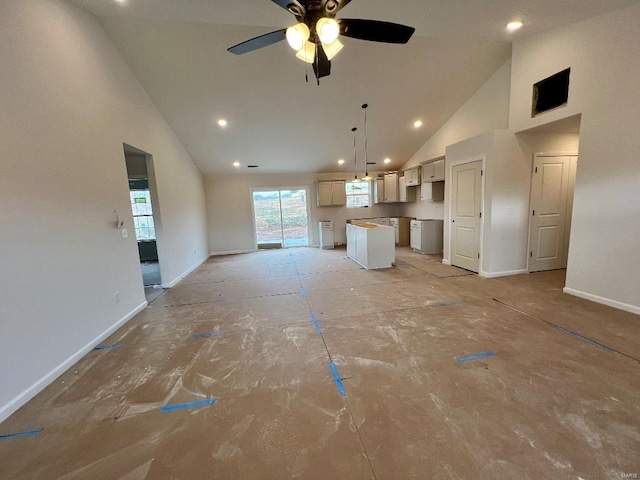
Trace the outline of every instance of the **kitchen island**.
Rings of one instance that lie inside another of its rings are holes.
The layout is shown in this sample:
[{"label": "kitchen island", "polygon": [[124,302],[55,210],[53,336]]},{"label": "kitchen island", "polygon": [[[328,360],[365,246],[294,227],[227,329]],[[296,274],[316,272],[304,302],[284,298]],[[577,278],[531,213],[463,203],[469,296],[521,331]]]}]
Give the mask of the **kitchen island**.
[{"label": "kitchen island", "polygon": [[355,261],[367,269],[375,269],[388,268],[392,267],[395,260],[395,228],[366,222],[357,221],[353,221],[346,226],[347,246],[347,256]]}]

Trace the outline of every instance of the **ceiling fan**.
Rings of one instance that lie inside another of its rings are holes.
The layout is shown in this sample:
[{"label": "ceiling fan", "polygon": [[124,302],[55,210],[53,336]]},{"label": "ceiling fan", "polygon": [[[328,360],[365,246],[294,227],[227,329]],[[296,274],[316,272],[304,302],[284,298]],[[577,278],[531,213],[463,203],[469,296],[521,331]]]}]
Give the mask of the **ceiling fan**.
[{"label": "ceiling fan", "polygon": [[335,19],[336,14],[352,0],[271,0],[294,15],[298,23],[292,27],[271,32],[243,42],[228,49],[229,52],[239,55],[266,47],[286,39],[291,47],[295,50],[298,58],[312,65],[317,80],[331,74],[331,61],[344,46],[339,39],[339,35],[364,40],[387,43],[406,44],[414,33],[414,28],[394,23],[374,20],[352,19]]}]

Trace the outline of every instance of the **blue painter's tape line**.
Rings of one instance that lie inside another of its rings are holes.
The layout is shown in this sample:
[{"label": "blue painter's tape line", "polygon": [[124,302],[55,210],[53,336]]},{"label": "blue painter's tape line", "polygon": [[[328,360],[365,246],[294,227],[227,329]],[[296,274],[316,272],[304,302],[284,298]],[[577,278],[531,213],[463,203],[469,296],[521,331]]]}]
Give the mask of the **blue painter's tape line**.
[{"label": "blue painter's tape line", "polygon": [[301,291],[304,298],[308,298],[308,295],[305,288],[303,287],[301,287]]},{"label": "blue painter's tape line", "polygon": [[440,302],[439,306],[455,306],[463,304],[463,302],[459,300],[458,301],[442,302]]},{"label": "blue painter's tape line", "polygon": [[486,352],[467,356],[459,357],[455,358],[456,362],[461,363],[485,358],[492,357],[496,355],[496,353],[492,351],[488,352]]},{"label": "blue painter's tape line", "polygon": [[346,396],[346,391],[343,384],[338,372],[337,367],[334,363],[335,362],[331,362],[329,363],[332,373],[337,389],[340,395],[345,396]]},{"label": "blue painter's tape line", "polygon": [[126,345],[123,343],[116,343],[118,344],[108,345],[99,345],[94,348],[94,350],[101,350],[116,349],[124,347]]},{"label": "blue painter's tape line", "polygon": [[217,398],[212,398],[210,399],[182,404],[173,405],[162,407],[161,410],[163,412],[170,412],[180,410],[190,409],[195,408],[207,406],[217,403]]},{"label": "blue painter's tape line", "polygon": [[195,334],[191,337],[197,339],[203,338],[207,338],[220,336],[224,335],[224,332],[220,331],[221,332],[211,332],[199,334]]},{"label": "blue painter's tape line", "polygon": [[554,329],[557,329],[566,334],[583,341],[596,347],[599,348],[608,353],[613,353],[613,350],[601,344],[581,335],[558,326],[552,325]]},{"label": "blue painter's tape line", "polygon": [[24,432],[13,434],[5,435],[1,435],[0,437],[0,441],[10,440],[28,437],[34,436],[39,434],[43,431],[43,427],[35,430]]},{"label": "blue painter's tape line", "polygon": [[322,334],[323,332],[318,320],[316,316],[312,311],[310,314],[310,316],[312,321],[317,332]]}]

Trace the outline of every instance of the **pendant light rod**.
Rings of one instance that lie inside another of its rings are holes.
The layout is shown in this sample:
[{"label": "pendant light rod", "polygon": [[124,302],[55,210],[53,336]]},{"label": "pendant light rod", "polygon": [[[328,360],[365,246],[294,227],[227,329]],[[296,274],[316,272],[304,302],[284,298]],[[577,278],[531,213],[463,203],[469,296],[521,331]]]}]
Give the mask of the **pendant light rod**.
[{"label": "pendant light rod", "polygon": [[364,111],[364,128],[365,132],[364,139],[364,145],[365,167],[365,175],[362,179],[366,181],[372,180],[368,173],[368,135],[367,116],[367,112],[368,104],[363,104],[362,108]]},{"label": "pendant light rod", "polygon": [[354,156],[354,182],[359,182],[359,180],[357,177],[357,156],[356,139],[356,135],[357,127],[353,127],[352,129],[353,135]]}]

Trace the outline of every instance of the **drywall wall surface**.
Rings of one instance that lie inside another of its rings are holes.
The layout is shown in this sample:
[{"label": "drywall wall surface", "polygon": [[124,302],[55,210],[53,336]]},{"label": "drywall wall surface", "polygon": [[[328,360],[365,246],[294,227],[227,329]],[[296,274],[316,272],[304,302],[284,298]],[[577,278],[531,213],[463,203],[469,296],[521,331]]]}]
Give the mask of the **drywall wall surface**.
[{"label": "drywall wall surface", "polygon": [[495,129],[504,129],[508,128],[511,69],[511,60],[507,60],[473,96],[469,98],[459,110],[433,135],[426,142],[412,157],[403,168],[408,168],[430,159],[445,155],[446,147],[477,136]]},{"label": "drywall wall surface", "polygon": [[[204,193],[202,177],[93,16],[66,1],[2,0],[0,7],[0,217],[0,421],[30,398],[117,325],[128,318],[145,304],[129,196],[123,142],[153,154],[164,236],[158,242],[165,281],[177,277],[208,255]],[[128,239],[116,228],[114,210],[125,223]]]},{"label": "drywall wall surface", "polygon": [[[510,81],[511,75],[511,61],[507,60],[494,74],[432,137],[416,152],[403,168],[408,168],[430,159],[443,156],[448,146],[496,129],[504,129],[508,127]],[[419,218],[444,218],[444,206],[442,202],[420,201],[418,195],[418,201],[404,206],[403,215]]]},{"label": "drywall wall surface", "polygon": [[522,147],[514,133],[507,130],[494,131],[494,150],[488,158],[486,169],[486,189],[490,197],[490,210],[487,214],[486,222],[489,226],[486,238],[490,238],[490,243],[485,246],[485,260],[483,264],[484,273],[490,276],[505,275],[524,272],[527,268],[527,257],[529,222],[529,207],[531,176],[531,158]]},{"label": "drywall wall surface", "polygon": [[[334,224],[334,241],[340,243],[346,243],[346,219],[352,219],[396,216],[400,214],[401,204],[380,204],[365,208],[348,208],[344,206],[328,207],[317,207],[316,180],[326,180],[337,179],[350,181],[353,174],[342,172],[319,174],[297,174],[283,175],[277,174],[206,177],[205,182],[209,230],[210,249],[213,254],[255,250],[255,241],[252,196],[253,189],[270,189],[307,188],[309,192],[308,202],[309,208],[310,244],[315,247],[319,243],[317,222],[323,220],[332,220]],[[376,172],[369,172],[375,176]]]},{"label": "drywall wall surface", "polygon": [[575,154],[579,153],[580,137],[579,133],[531,133],[523,132],[516,135],[523,151],[533,161],[534,154]]},{"label": "drywall wall surface", "polygon": [[[510,128],[519,131],[581,113],[580,136],[580,152],[575,191],[566,285],[570,292],[640,314],[640,276],[632,266],[640,265],[640,165],[637,160],[640,149],[640,91],[637,87],[637,80],[640,76],[640,36],[637,29],[640,24],[640,4],[547,33],[526,38],[514,43]],[[534,83],[567,67],[572,67],[568,105],[531,119],[531,88]]]}]

